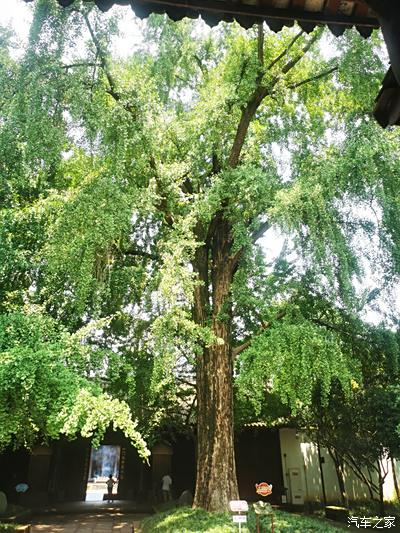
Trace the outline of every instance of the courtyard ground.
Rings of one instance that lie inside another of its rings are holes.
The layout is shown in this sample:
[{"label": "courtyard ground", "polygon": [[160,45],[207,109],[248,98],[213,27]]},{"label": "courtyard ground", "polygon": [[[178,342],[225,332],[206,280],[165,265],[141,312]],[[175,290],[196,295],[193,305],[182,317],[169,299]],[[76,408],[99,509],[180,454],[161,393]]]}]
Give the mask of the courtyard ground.
[{"label": "courtyard ground", "polygon": [[[66,504],[60,504],[60,507],[43,509],[32,517],[29,521],[31,525],[31,533],[169,533],[238,533],[238,526],[232,523],[231,513],[211,514],[199,509],[193,509],[188,507],[172,508],[152,514],[150,509],[141,508],[134,502],[119,502],[113,505],[102,502],[77,502]],[[365,527],[365,523],[351,524],[334,522],[324,519],[320,513],[311,516],[275,509],[275,533],[330,533],[348,531],[364,530],[389,529],[394,532],[400,531],[400,518],[397,513],[392,513],[388,509],[388,515],[396,515],[395,523],[391,524],[381,523],[372,527]],[[248,514],[249,521],[242,528],[242,533],[255,533],[256,529],[254,511]],[[374,516],[370,509],[361,509],[348,513],[354,516]],[[265,516],[261,530],[264,533],[271,530],[270,518]]]},{"label": "courtyard ground", "polygon": [[93,513],[85,515],[45,515],[35,517],[32,521],[31,533],[127,533],[139,533],[139,524],[145,515],[136,514],[114,513]]}]

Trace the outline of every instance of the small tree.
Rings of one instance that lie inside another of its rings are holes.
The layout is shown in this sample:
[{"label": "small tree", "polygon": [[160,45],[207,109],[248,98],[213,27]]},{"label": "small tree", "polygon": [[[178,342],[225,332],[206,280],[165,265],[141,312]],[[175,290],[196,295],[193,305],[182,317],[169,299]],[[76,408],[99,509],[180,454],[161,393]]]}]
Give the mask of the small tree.
[{"label": "small tree", "polygon": [[318,441],[327,448],[334,462],[344,503],[346,499],[343,475],[343,467],[345,463],[368,488],[371,499],[379,501],[379,514],[384,515],[383,485],[388,473],[388,462],[391,457],[400,455],[399,438],[397,429],[400,421],[400,400],[398,383],[399,353],[396,335],[385,329],[364,326],[362,329],[354,330],[352,337],[353,349],[360,361],[362,368],[362,376],[359,382],[353,381],[353,389],[349,396],[344,393],[339,383],[331,390],[328,401],[323,401],[320,392],[315,393],[313,407],[307,410],[301,419]]}]

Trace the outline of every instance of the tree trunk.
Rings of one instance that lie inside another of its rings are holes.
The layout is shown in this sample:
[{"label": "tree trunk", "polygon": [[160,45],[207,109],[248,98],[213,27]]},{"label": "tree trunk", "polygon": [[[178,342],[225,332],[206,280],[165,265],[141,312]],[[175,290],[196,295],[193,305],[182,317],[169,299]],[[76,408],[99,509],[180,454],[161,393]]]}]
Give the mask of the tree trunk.
[{"label": "tree trunk", "polygon": [[[350,468],[358,478],[362,482],[367,486],[370,496],[371,501],[376,501],[376,498],[374,496],[374,492],[379,490],[378,486],[374,485],[370,476],[369,480],[363,472],[363,466],[360,466],[358,461],[353,458],[350,454],[346,453],[343,455],[343,459]],[[370,472],[369,468],[367,467],[368,472]]]},{"label": "tree trunk", "polygon": [[327,503],[324,475],[323,468],[323,464],[321,455],[319,437],[317,441],[317,446],[318,458],[320,474],[322,490],[323,500],[324,507],[326,507]]},{"label": "tree trunk", "polygon": [[400,500],[400,494],[398,481],[396,473],[396,464],[394,459],[392,455],[390,455],[390,459],[391,463],[394,486],[396,493],[397,499]]},{"label": "tree trunk", "polygon": [[328,450],[334,463],[337,477],[340,491],[342,505],[348,508],[348,499],[344,481],[343,462],[341,458],[335,450],[328,448]]},{"label": "tree trunk", "polygon": [[379,514],[382,518],[383,517],[385,516],[384,495],[383,490],[383,486],[385,479],[386,475],[382,475],[382,469],[380,460],[378,460],[377,463],[377,468],[379,487]]},{"label": "tree trunk", "polygon": [[194,320],[203,325],[210,316],[213,332],[219,340],[209,347],[205,347],[197,357],[197,403],[198,407],[197,420],[197,474],[194,507],[200,507],[210,511],[227,511],[230,499],[238,499],[238,492],[234,451],[233,410],[233,361],[230,336],[231,324],[230,304],[229,300],[232,277],[229,261],[231,242],[229,224],[221,218],[216,226],[212,242],[211,254],[212,264],[212,314],[206,313],[209,306],[208,283],[208,250],[205,245],[197,250],[194,267],[203,283],[195,292]]},{"label": "tree trunk", "polygon": [[341,495],[341,499],[343,507],[344,505],[348,510],[349,506],[348,498],[345,486],[344,477],[343,467],[343,463],[339,460],[336,466],[336,464],[335,464]]},{"label": "tree trunk", "polygon": [[198,446],[196,489],[194,507],[201,507],[209,511],[226,511],[230,500],[238,498],[238,494],[234,453],[233,416],[232,363],[229,354],[229,346],[221,345],[206,350],[197,358],[197,376],[198,420],[197,424],[198,432],[197,438]]}]

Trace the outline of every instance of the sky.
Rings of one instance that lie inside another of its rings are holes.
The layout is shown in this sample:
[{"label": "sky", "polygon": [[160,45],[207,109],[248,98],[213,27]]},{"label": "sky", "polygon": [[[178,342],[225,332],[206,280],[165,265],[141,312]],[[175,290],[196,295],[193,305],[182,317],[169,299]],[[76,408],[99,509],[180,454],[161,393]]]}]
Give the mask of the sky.
[{"label": "sky", "polygon": [[[13,51],[12,55],[16,58],[22,55],[24,47],[27,43],[32,14],[33,4],[28,4],[21,0],[0,0],[0,25],[12,28],[17,36],[15,49]],[[141,28],[142,22],[136,18],[130,6],[115,6],[104,16],[112,15],[117,12],[123,15],[120,21],[120,28],[121,34],[113,43],[113,55],[116,57],[127,57],[141,42]],[[266,236],[259,241],[266,255],[271,260],[279,254],[284,242],[284,237],[271,229]],[[336,40],[327,32],[322,43],[322,52],[326,59],[334,57],[337,53],[335,44]],[[375,311],[369,310],[365,318],[369,321],[375,323],[379,322],[382,317]],[[373,279],[368,275],[364,283],[371,285]],[[397,305],[396,307],[400,309],[400,290],[398,290]]]},{"label": "sky", "polygon": [[[0,0],[0,25],[12,27],[18,37],[18,44],[20,49],[14,50],[14,56],[20,55],[24,46],[27,43],[30,23],[32,19],[32,11],[33,3],[27,3],[22,0]],[[141,43],[141,21],[134,14],[130,6],[115,6],[106,13],[111,15],[117,12],[122,14],[120,25],[121,36],[113,42],[113,52],[115,56],[126,57],[130,54],[133,48]],[[330,58],[334,56],[336,52],[332,37],[327,34],[324,38],[322,49],[325,58]]]},{"label": "sky", "polygon": [[[21,53],[28,40],[29,28],[32,18],[32,10],[33,4],[28,4],[21,0],[0,0],[0,25],[10,27],[16,32],[18,48],[14,52],[14,57],[18,57]],[[135,16],[130,6],[116,6],[107,12],[106,16],[114,14],[116,11],[123,14],[120,25],[121,33],[120,37],[113,42],[113,51],[115,56],[125,57],[129,55],[134,47],[138,45],[141,41],[140,21]]]},{"label": "sky", "polygon": [[29,27],[32,17],[32,11],[31,7],[21,0],[2,0],[0,4],[0,24],[3,26],[11,26],[12,28],[18,36],[20,44],[25,44],[28,36]]}]

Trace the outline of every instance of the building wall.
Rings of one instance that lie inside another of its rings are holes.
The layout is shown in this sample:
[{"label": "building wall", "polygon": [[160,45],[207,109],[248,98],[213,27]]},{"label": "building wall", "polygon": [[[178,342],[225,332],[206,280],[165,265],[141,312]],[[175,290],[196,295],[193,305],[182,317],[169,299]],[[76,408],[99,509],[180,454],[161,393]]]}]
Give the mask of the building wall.
[{"label": "building wall", "polygon": [[[277,429],[247,427],[235,436],[235,460],[240,498],[250,501],[255,501],[260,499],[255,490],[255,484],[264,481],[273,484],[273,494],[267,499],[271,503],[280,503],[283,486],[280,452],[279,433]],[[181,436],[172,446],[172,466],[173,494],[176,498],[185,490],[190,490],[194,494],[196,475],[195,441],[192,439]]]},{"label": "building wall", "polygon": [[[323,502],[323,495],[317,445],[309,440],[306,434],[297,431],[291,428],[283,428],[279,430],[281,453],[283,477],[287,491],[289,503],[301,505],[305,502]],[[322,466],[327,503],[334,503],[340,502],[340,491],[334,464],[327,450],[321,446]],[[344,475],[346,491],[350,500],[369,500],[369,492],[366,484],[360,481],[350,468],[345,468]],[[384,466],[389,470],[385,479],[384,490],[384,498],[388,501],[396,499],[392,468],[389,461]],[[398,480],[400,473],[400,463],[396,464]]]},{"label": "building wall", "polygon": [[[306,435],[289,428],[278,429],[248,428],[236,436],[236,460],[240,497],[250,501],[259,499],[255,492],[255,484],[264,481],[273,484],[273,494],[268,500],[272,503],[282,503],[286,494],[287,502],[300,505],[306,502],[323,502],[317,446]],[[43,502],[83,500],[85,495],[91,444],[87,439],[79,438],[73,441],[62,440],[53,443],[51,456],[46,456],[48,464],[48,476],[43,475],[42,455],[31,456],[25,451],[11,452],[0,455],[1,479],[0,488],[6,491],[11,501],[15,494],[13,489],[18,482],[27,482],[32,488],[27,497],[42,497]],[[195,444],[193,440],[181,436],[172,446],[167,467],[155,453],[151,459],[151,467],[142,463],[136,451],[122,435],[110,433],[104,441],[105,444],[120,444],[124,453],[124,469],[121,464],[119,494],[122,499],[144,499],[154,497],[153,493],[160,485],[161,467],[172,471],[174,496],[178,497],[183,490],[188,489],[193,493],[195,482]],[[327,451],[321,448],[327,501],[331,503],[340,502],[340,493],[334,464]],[[368,488],[349,470],[345,470],[346,489],[350,500],[369,500]],[[384,487],[385,500],[396,499],[391,463]],[[396,465],[398,479],[400,480],[400,461]],[[36,491],[36,481],[41,484]]]}]

